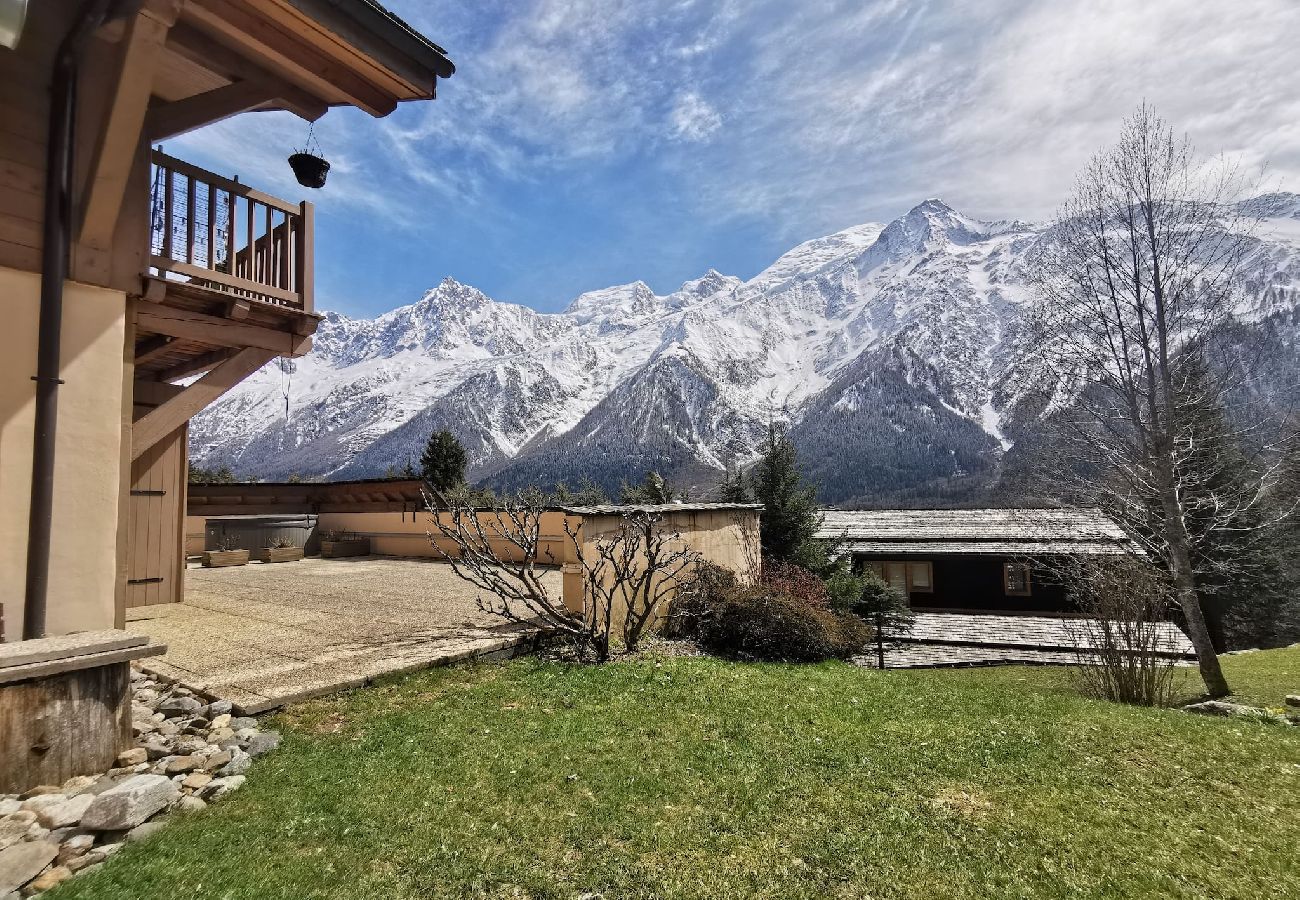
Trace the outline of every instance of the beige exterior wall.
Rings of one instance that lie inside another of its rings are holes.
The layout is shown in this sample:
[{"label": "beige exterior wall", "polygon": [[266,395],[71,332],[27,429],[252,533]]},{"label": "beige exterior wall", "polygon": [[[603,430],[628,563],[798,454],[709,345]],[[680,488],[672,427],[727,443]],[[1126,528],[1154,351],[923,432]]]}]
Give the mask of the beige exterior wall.
[{"label": "beige exterior wall", "polygon": [[[114,627],[116,567],[116,541],[121,487],[123,379],[126,303],[125,293],[68,282],[65,292],[62,340],[62,386],[59,391],[52,549],[46,630],[52,634]],[[0,292],[7,314],[6,328],[0,329],[0,584],[7,640],[18,640],[22,633],[34,419],[36,358],[40,280],[37,274],[0,267]]]},{"label": "beige exterior wall", "polygon": [[[666,548],[668,552],[685,547],[697,553],[702,560],[734,572],[743,583],[756,576],[760,558],[758,518],[753,510],[726,510],[686,511],[662,514],[656,529],[662,534],[675,535]],[[623,520],[619,515],[584,516],[581,533],[584,559],[597,560],[597,553],[592,545],[598,540],[617,536]],[[565,601],[569,609],[576,611],[591,595],[582,573],[573,566],[565,568]],[[611,611],[612,627],[617,634],[627,613],[626,599],[621,607],[616,603]],[[668,612],[676,589],[670,585],[659,610],[660,617]]]},{"label": "beige exterior wall", "polygon": [[[434,527],[428,512],[405,512],[349,513],[321,513],[318,518],[318,532],[334,531],[347,532],[371,539],[371,553],[389,556],[443,558],[431,544],[428,534]],[[571,558],[573,553],[572,544],[564,530],[565,514],[558,512],[542,513],[540,552],[543,563],[552,561],[558,565]],[[515,560],[519,555],[516,547],[505,541],[492,541],[493,548],[502,559]],[[451,553],[455,553],[455,546],[444,538],[437,538],[438,546]],[[574,523],[576,528],[577,517],[569,517]]]}]

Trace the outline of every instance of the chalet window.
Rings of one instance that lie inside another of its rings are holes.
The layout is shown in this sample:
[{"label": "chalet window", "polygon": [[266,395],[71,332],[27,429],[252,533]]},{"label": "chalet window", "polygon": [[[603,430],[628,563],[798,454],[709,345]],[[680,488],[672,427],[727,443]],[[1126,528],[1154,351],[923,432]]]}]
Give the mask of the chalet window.
[{"label": "chalet window", "polygon": [[1030,569],[1028,565],[1016,563],[1005,563],[1003,569],[1005,594],[1009,596],[1030,596],[1032,592],[1032,587]]},{"label": "chalet window", "polygon": [[871,570],[879,577],[891,586],[905,593],[933,593],[932,564],[929,562],[901,562],[883,561],[870,563]]}]

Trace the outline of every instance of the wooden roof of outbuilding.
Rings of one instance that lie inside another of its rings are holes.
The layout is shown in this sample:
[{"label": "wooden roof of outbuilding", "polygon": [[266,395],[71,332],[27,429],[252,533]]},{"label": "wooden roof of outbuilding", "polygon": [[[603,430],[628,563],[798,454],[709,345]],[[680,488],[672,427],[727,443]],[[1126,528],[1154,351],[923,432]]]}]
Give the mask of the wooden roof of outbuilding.
[{"label": "wooden roof of outbuilding", "polygon": [[817,538],[844,541],[844,550],[860,554],[895,553],[902,555],[938,554],[985,554],[1008,555],[1054,554],[1115,554],[1140,552],[1129,536],[1115,522],[1099,510],[1084,508],[1041,509],[1001,508],[993,509],[950,509],[938,510],[906,509],[849,511],[827,510]]}]

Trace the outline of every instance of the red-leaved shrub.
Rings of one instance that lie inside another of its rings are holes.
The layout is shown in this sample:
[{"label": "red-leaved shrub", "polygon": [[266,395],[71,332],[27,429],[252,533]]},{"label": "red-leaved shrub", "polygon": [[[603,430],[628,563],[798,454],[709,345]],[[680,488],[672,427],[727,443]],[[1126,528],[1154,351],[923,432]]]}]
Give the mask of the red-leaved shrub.
[{"label": "red-leaved shrub", "polygon": [[771,593],[778,593],[793,597],[817,609],[829,609],[831,606],[825,582],[813,572],[796,564],[764,559],[762,573],[762,585]]}]

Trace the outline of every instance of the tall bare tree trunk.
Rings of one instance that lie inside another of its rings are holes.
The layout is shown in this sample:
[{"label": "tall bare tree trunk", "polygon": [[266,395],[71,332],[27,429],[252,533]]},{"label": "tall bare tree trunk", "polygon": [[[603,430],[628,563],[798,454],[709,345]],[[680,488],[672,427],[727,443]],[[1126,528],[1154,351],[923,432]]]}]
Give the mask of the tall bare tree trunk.
[{"label": "tall bare tree trunk", "polygon": [[1231,691],[1221,668],[1217,653],[1210,635],[1196,587],[1190,549],[1190,540],[1183,522],[1182,513],[1171,486],[1166,489],[1163,499],[1165,539],[1168,547],[1170,568],[1176,598],[1183,613],[1189,638],[1197,654],[1199,670],[1209,695],[1213,697],[1227,696]]}]

